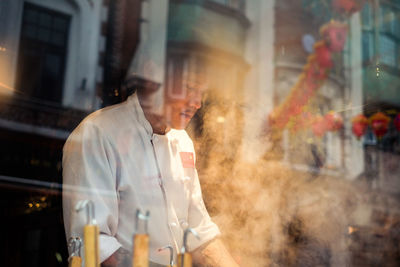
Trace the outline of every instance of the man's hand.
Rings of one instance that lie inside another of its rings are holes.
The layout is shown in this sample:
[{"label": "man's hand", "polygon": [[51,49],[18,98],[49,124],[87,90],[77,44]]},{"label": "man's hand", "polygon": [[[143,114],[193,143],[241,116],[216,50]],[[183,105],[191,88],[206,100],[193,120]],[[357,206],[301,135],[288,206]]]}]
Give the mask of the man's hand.
[{"label": "man's hand", "polygon": [[128,251],[122,248],[119,248],[117,251],[104,261],[101,265],[101,267],[129,267],[131,266],[131,262],[132,256]]},{"label": "man's hand", "polygon": [[215,239],[198,248],[192,252],[193,262],[197,265],[203,267],[239,267],[225,247],[220,239]]}]

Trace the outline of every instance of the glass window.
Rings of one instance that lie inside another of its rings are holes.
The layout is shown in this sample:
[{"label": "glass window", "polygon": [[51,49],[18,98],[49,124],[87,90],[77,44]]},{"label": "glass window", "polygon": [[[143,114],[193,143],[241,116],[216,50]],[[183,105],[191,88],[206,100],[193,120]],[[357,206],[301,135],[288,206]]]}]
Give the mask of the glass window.
[{"label": "glass window", "polygon": [[51,42],[56,45],[61,45],[59,46],[63,45],[64,41],[64,35],[60,33],[54,32],[52,34]]},{"label": "glass window", "polygon": [[49,27],[51,24],[51,17],[50,15],[45,13],[41,13],[40,15],[40,19],[39,22],[40,26],[47,27]]},{"label": "glass window", "polygon": [[395,18],[394,16],[393,29],[393,33],[396,38],[400,38],[400,13],[396,13]]},{"label": "glass window", "polygon": [[47,29],[43,28],[39,28],[38,33],[38,38],[39,40],[44,42],[48,42],[50,38],[50,31]]},{"label": "glass window", "polygon": [[374,43],[373,32],[369,31],[364,31],[362,37],[362,48],[363,62],[366,63],[370,61],[373,57],[374,53]]},{"label": "glass window", "polygon": [[218,3],[223,4],[227,4],[228,0],[214,0],[212,1]]},{"label": "glass window", "polygon": [[380,26],[380,30],[385,33],[390,34],[398,38],[400,38],[400,14],[399,10],[398,10],[391,6],[382,6],[381,9]]},{"label": "glass window", "polygon": [[364,7],[361,14],[362,18],[362,26],[368,28],[372,27],[373,23],[373,18],[370,6],[370,4],[366,3],[364,6]]},{"label": "glass window", "polygon": [[38,19],[37,20],[38,16],[38,12],[35,10],[28,10],[30,9],[26,10],[25,16],[24,17],[27,22],[36,23]]},{"label": "glass window", "polygon": [[174,57],[169,59],[168,70],[168,97],[172,98],[173,99],[178,99],[183,97],[186,91],[184,86],[186,81],[187,61],[187,59],[183,57]]},{"label": "glass window", "polygon": [[397,57],[396,56],[396,47],[397,47],[396,43],[393,39],[381,34],[380,39],[380,56],[381,62],[389,66],[394,67],[396,66]]},{"label": "glass window", "polygon": [[53,19],[53,28],[59,31],[65,31],[65,30],[68,26],[68,22],[67,20],[62,18],[57,18],[57,17]]},{"label": "glass window", "polygon": [[243,10],[244,8],[245,1],[243,0],[210,0],[213,2],[223,5],[225,5],[231,8],[238,10]]},{"label": "glass window", "polygon": [[61,101],[62,91],[64,76],[64,69],[67,46],[66,42],[68,34],[70,17],[64,14],[57,12],[31,4],[26,3],[24,7],[23,19],[21,37],[19,49],[17,87],[22,92],[29,96],[55,102]]},{"label": "glass window", "polygon": [[36,38],[36,34],[37,30],[35,26],[36,25],[26,25],[26,27],[24,27],[23,31],[23,35],[25,36],[33,39]]}]

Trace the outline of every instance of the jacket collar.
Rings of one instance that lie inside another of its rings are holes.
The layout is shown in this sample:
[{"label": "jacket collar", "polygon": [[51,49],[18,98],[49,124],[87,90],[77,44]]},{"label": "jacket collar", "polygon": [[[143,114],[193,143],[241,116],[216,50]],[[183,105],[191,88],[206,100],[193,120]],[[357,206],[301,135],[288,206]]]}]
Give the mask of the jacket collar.
[{"label": "jacket collar", "polygon": [[142,108],[139,101],[136,93],[133,93],[133,94],[129,96],[127,100],[129,105],[133,107],[136,117],[138,121],[145,129],[147,134],[151,137],[153,133],[153,130],[151,125],[145,116]]}]

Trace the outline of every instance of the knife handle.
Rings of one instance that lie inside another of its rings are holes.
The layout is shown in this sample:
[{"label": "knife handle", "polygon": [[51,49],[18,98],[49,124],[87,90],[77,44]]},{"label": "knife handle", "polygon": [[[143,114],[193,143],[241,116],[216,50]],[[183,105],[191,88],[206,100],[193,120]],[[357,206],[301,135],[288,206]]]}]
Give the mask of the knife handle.
[{"label": "knife handle", "polygon": [[88,225],[84,226],[84,240],[85,262],[85,267],[100,267],[99,248],[99,240],[98,242],[99,234],[99,229],[97,225]]},{"label": "knife handle", "polygon": [[177,267],[192,267],[192,258],[190,253],[185,253],[183,254],[178,254],[177,261],[178,259],[178,262]]},{"label": "knife handle", "polygon": [[133,257],[132,264],[133,262],[133,267],[149,267],[149,236],[146,234],[136,234],[134,237],[133,253]]},{"label": "knife handle", "polygon": [[72,256],[71,258],[70,256],[69,263],[68,267],[81,267],[82,261],[82,259],[80,257],[76,256]]}]

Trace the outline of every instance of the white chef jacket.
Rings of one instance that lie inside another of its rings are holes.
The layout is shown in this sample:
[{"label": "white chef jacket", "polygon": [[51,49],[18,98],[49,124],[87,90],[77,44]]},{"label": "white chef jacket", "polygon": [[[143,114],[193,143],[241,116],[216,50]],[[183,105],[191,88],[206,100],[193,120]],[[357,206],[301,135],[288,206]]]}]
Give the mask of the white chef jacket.
[{"label": "white chef jacket", "polygon": [[[104,261],[122,246],[131,252],[133,236],[135,229],[135,218],[137,209],[151,212],[148,227],[150,238],[150,261],[167,265],[169,261],[169,250],[159,252],[158,249],[170,244],[176,252],[182,247],[183,231],[188,227],[193,228],[199,235],[199,240],[189,235],[187,248],[191,251],[220,234],[218,227],[211,221],[203,201],[197,172],[194,166],[194,149],[192,141],[184,130],[171,130],[165,135],[153,134],[151,125],[146,119],[135,93],[123,103],[99,110],[90,115],[72,132],[63,149],[63,208],[65,229],[67,238],[78,236],[83,238],[83,227],[87,220],[86,212],[75,212],[74,207],[79,200],[91,199],[95,206],[95,218],[100,229],[100,260]],[[143,234],[143,224],[138,227]]]}]

